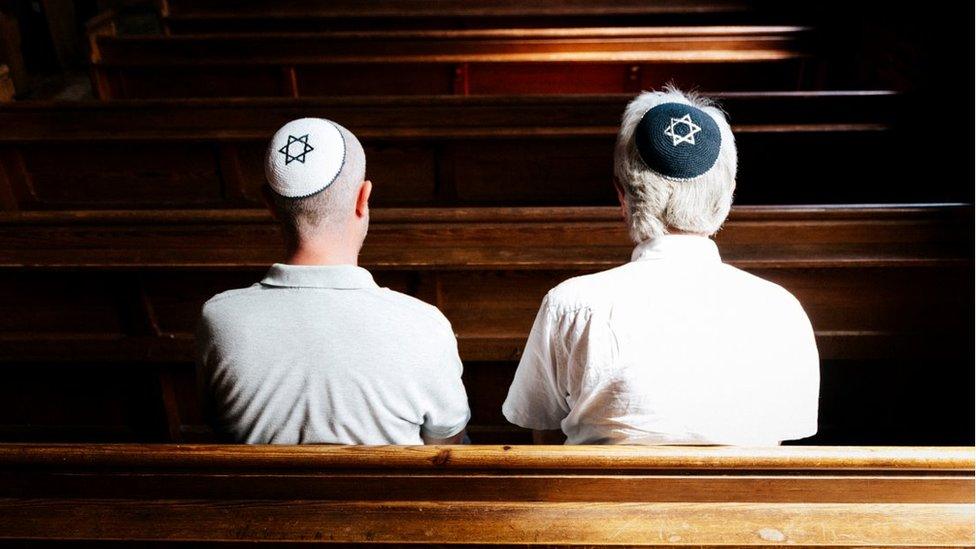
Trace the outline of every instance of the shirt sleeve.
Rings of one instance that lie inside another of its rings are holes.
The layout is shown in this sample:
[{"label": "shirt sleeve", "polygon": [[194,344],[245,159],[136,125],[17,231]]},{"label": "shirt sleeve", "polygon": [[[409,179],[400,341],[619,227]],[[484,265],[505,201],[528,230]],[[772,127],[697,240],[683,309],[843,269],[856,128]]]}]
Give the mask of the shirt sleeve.
[{"label": "shirt sleeve", "polygon": [[203,313],[198,321],[195,333],[196,355],[196,383],[197,395],[204,421],[212,430],[216,438],[223,439],[227,436],[221,430],[217,416],[217,409],[214,397],[211,381],[213,377],[213,363],[216,359],[216,351],[213,341],[213,336],[210,323]]},{"label": "shirt sleeve", "polygon": [[431,398],[420,433],[429,438],[445,439],[455,436],[465,428],[470,418],[470,411],[465,389],[462,380],[463,366],[458,353],[457,342],[453,332],[448,326],[448,335],[444,344],[445,351],[443,362],[439,367],[444,374],[436,376],[428,394]]},{"label": "shirt sleeve", "polygon": [[569,406],[566,399],[566,391],[560,388],[558,370],[560,366],[555,345],[559,337],[547,295],[543,301],[532,328],[502,410],[507,420],[516,425],[526,428],[538,430],[553,430],[561,428],[561,422],[569,414]]},{"label": "shirt sleeve", "polygon": [[784,411],[788,418],[787,427],[780,440],[795,440],[812,436],[818,432],[818,421],[820,386],[820,363],[814,330],[808,317],[799,302],[794,299],[795,313],[792,334],[792,349],[795,362],[789,381],[790,386],[785,393],[791,395],[790,406]]}]

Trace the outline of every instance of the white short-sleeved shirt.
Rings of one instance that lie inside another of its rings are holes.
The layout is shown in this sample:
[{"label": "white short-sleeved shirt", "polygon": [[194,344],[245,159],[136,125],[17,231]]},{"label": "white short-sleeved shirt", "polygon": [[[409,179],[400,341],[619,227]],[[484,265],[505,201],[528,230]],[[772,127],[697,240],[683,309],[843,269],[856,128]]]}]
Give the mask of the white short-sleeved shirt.
[{"label": "white short-sleeved shirt", "polygon": [[198,331],[199,371],[204,398],[215,426],[223,435],[239,442],[260,443],[423,444],[421,433],[431,438],[448,438],[462,431],[470,416],[455,336],[448,320],[436,308],[414,298],[377,286],[369,272],[356,266],[294,266],[275,263],[260,284],[219,294],[205,303]]},{"label": "white short-sleeved shirt", "polygon": [[520,426],[540,430],[561,429],[567,436],[567,444],[695,444],[774,445],[781,441],[809,437],[817,432],[819,362],[813,329],[800,303],[784,288],[721,262],[717,247],[708,237],[672,234],[638,244],[629,263],[610,270],[567,280],[548,293],[540,308],[502,411],[508,420]]}]

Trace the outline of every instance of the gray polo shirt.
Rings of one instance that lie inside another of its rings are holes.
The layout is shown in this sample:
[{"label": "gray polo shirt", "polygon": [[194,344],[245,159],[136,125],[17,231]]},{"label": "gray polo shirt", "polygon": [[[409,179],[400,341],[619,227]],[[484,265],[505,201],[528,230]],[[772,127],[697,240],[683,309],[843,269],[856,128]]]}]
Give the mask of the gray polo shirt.
[{"label": "gray polo shirt", "polygon": [[207,413],[221,434],[237,442],[260,443],[422,444],[421,433],[433,438],[448,438],[463,430],[470,416],[455,337],[450,324],[437,308],[411,297],[376,285],[369,271],[355,266],[296,266],[275,264],[259,284],[218,294],[204,305],[197,335],[200,381]]}]

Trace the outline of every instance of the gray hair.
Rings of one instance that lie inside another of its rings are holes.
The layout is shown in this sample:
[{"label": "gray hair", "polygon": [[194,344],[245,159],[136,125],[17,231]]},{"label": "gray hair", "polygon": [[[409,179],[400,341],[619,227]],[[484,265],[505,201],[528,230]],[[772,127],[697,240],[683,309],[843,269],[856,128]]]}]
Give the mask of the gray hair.
[{"label": "gray hair", "polygon": [[333,182],[321,191],[310,196],[298,198],[289,198],[272,193],[275,205],[285,229],[291,237],[302,238],[342,221],[347,217],[355,206],[361,184],[365,179],[365,152],[358,138],[342,125],[335,124],[342,136],[345,146],[345,154],[343,166]]},{"label": "gray hair", "polygon": [[[711,100],[667,86],[661,91],[643,92],[626,106],[618,136],[614,156],[614,174],[623,191],[631,239],[637,242],[664,235],[671,231],[711,235],[718,231],[729,213],[736,183],[737,153],[733,135],[724,114]],[[686,180],[670,179],[654,172],[644,164],[636,148],[634,137],[635,129],[645,113],[657,105],[670,102],[686,104],[701,109],[713,118],[720,129],[722,142],[717,160],[711,169],[698,177]]]}]

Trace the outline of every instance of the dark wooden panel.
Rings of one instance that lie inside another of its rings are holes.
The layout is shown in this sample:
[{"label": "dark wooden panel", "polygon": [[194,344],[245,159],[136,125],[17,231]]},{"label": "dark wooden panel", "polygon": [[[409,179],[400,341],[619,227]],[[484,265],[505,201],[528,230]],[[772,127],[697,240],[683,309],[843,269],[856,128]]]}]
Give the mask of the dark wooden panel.
[{"label": "dark wooden panel", "polygon": [[[404,63],[398,64],[390,63],[350,64],[336,63],[325,65],[300,65],[295,67],[299,97],[306,97],[348,95],[365,96],[374,95],[448,95],[455,93],[456,69],[455,64],[445,63]],[[231,96],[248,95],[238,92],[227,94]],[[170,97],[185,97],[185,95],[170,95]],[[136,94],[128,97],[141,97]]]},{"label": "dark wooden panel", "polygon": [[107,68],[103,69],[108,79],[114,83],[112,96],[100,99],[127,98],[160,99],[178,97],[220,98],[227,97],[289,97],[290,93],[282,67],[259,65],[247,65],[238,67],[220,66],[157,67],[145,67]]},{"label": "dark wooden panel", "polygon": [[162,147],[150,143],[127,142],[123,143],[74,143],[70,144],[48,143],[22,146],[19,150],[33,196],[41,208],[76,207],[102,207],[109,208],[122,206],[143,207],[166,204],[214,206],[224,203],[216,146],[211,143],[175,143]]},{"label": "dark wooden panel", "polygon": [[630,27],[626,28],[431,30],[333,32],[316,34],[246,35],[207,35],[174,37],[97,35],[93,37],[97,50],[92,61],[103,66],[132,66],[228,64],[244,65],[247,60],[254,64],[287,65],[352,62],[417,62],[608,61],[739,62],[788,59],[802,56],[809,29],[795,26],[700,26],[696,27]]},{"label": "dark wooden panel", "polygon": [[507,204],[543,205],[568,204],[613,204],[616,198],[612,182],[612,160],[613,140],[609,138],[543,138],[533,139],[510,139],[503,142],[463,141],[454,144],[449,160],[457,190],[457,201],[462,204],[483,205],[502,205],[497,201],[504,193]]},{"label": "dark wooden panel", "polygon": [[0,64],[0,103],[12,101],[14,100],[15,92],[13,81],[10,76],[8,66]]},{"label": "dark wooden panel", "polygon": [[658,89],[669,83],[684,89],[696,89],[704,91],[792,90],[800,88],[801,62],[793,60],[775,62],[709,63],[656,63],[652,64],[636,62],[608,63],[576,63],[570,68],[564,63],[471,63],[468,67],[468,93],[494,95],[498,94],[609,93],[636,93],[642,90]]},{"label": "dark wooden panel", "polygon": [[25,363],[4,364],[3,369],[4,382],[0,386],[0,440],[32,441],[39,440],[68,442],[73,441],[164,441],[164,428],[157,377],[153,369],[126,364],[70,362],[57,364]]},{"label": "dark wooden panel", "polygon": [[122,335],[128,328],[123,303],[125,288],[122,277],[104,273],[76,273],[68,277],[52,272],[35,272],[28,276],[14,271],[4,271],[0,275],[0,329],[5,334],[21,334],[27,336],[33,334],[91,335],[100,334],[110,338]]},{"label": "dark wooden panel", "polygon": [[510,28],[620,26],[640,26],[658,24],[725,24],[762,21],[777,15],[772,5],[753,1],[686,1],[648,2],[628,0],[622,1],[550,1],[516,2],[508,0],[440,1],[434,4],[422,1],[371,2],[367,7],[357,2],[276,2],[272,4],[253,2],[188,2],[171,0],[161,5],[161,15],[167,29],[174,34],[224,33],[317,32],[344,29],[369,30],[419,28]]},{"label": "dark wooden panel", "polygon": [[802,75],[799,62],[782,63],[807,57],[808,28],[793,26],[687,26],[545,29],[515,28],[464,30],[413,30],[236,35],[230,34],[165,37],[143,36],[116,36],[104,29],[93,30],[90,37],[96,85],[103,99],[169,97],[213,97],[218,91],[229,97],[254,97],[276,92],[278,96],[576,93],[634,92],[647,82],[665,83],[672,72],[695,82],[697,86],[713,90],[758,89],[798,89]]},{"label": "dark wooden panel", "polygon": [[[301,116],[324,116],[340,121],[359,135],[367,148],[368,174],[375,184],[374,206],[426,206],[613,205],[616,200],[612,186],[612,153],[617,124],[628,97],[598,96],[585,98],[364,98],[298,102],[260,101],[115,102],[105,105],[18,104],[0,108],[0,124],[9,129],[0,134],[0,160],[11,181],[10,205],[21,209],[70,208],[224,207],[259,206],[265,142],[280,124]],[[883,160],[892,154],[904,154],[911,137],[900,130],[896,116],[900,97],[882,93],[846,93],[838,94],[727,94],[721,97],[736,132],[741,169],[736,196],[737,204],[860,203],[970,201],[973,188],[961,185],[926,186],[909,184],[924,168],[917,163],[897,164]]]},{"label": "dark wooden panel", "polygon": [[[448,269],[549,269],[570,270],[610,268],[627,260],[632,249],[618,208],[465,208],[374,209],[370,232],[360,262],[377,270]],[[259,210],[193,211],[130,211],[0,212],[0,265],[9,268],[35,267],[116,268],[135,267],[260,268],[280,258],[281,242],[269,214]],[[717,239],[726,261],[747,269],[944,266],[971,264],[972,235],[965,228],[972,220],[972,205],[907,205],[901,206],[736,206]]]}]

